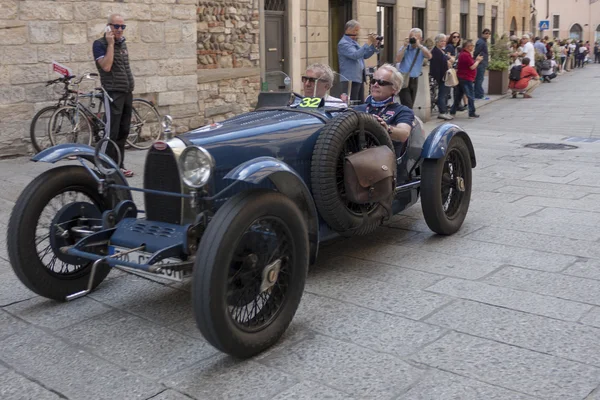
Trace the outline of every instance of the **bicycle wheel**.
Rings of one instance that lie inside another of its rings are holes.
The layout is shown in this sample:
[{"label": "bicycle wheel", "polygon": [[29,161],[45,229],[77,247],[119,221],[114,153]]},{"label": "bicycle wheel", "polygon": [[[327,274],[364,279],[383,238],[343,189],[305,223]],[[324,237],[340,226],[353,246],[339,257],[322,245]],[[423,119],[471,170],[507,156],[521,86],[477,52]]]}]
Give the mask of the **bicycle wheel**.
[{"label": "bicycle wheel", "polygon": [[50,120],[49,125],[49,134],[52,145],[71,143],[76,143],[80,144],[91,145],[93,136],[93,130],[89,120],[85,114],[75,107],[71,106],[64,106],[57,109]]},{"label": "bicycle wheel", "polygon": [[155,141],[159,140],[162,133],[161,117],[157,110],[151,102],[141,99],[133,99],[132,105],[133,109],[131,121],[130,133],[126,141],[131,146],[138,149],[148,149]]},{"label": "bicycle wheel", "polygon": [[45,149],[51,147],[52,145],[49,135],[49,121],[59,106],[54,105],[52,106],[47,106],[36,113],[32,120],[30,127],[30,137],[32,145],[36,153],[40,152]]}]

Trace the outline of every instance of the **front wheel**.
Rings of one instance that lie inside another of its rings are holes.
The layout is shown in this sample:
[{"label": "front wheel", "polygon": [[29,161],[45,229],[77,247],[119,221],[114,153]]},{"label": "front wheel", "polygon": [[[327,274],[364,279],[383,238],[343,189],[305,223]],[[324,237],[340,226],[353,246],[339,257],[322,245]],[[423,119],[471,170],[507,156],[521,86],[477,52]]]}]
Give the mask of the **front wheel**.
[{"label": "front wheel", "polygon": [[[97,182],[84,167],[69,165],[49,170],[40,175],[27,186],[17,200],[9,221],[7,236],[7,247],[11,265],[15,273],[24,285],[37,294],[47,298],[64,301],[67,296],[83,290],[87,288],[91,271],[91,262],[61,253],[60,248],[73,245],[80,239],[81,235],[99,228],[102,212],[113,207],[117,200],[110,195],[102,196],[97,192]],[[109,266],[100,266],[96,272],[93,284],[93,289],[106,277],[110,270]]]},{"label": "front wheel", "polygon": [[194,268],[192,298],[197,326],[208,342],[221,351],[240,358],[250,357],[263,351],[277,342],[291,322],[299,304],[303,291],[309,263],[309,246],[307,228],[302,214],[293,201],[280,193],[261,190],[241,193],[228,200],[219,210],[209,224],[200,243]]},{"label": "front wheel", "polygon": [[131,119],[130,132],[126,140],[126,144],[138,149],[148,149],[156,141],[160,139],[162,132],[161,118],[159,112],[152,103],[146,100],[135,98],[132,103],[132,115]]},{"label": "front wheel", "polygon": [[35,114],[30,125],[30,138],[34,149],[37,153],[52,146],[49,135],[49,122],[58,107],[56,105],[52,105],[43,108]]},{"label": "front wheel", "polygon": [[464,138],[460,136],[453,136],[444,157],[439,159],[428,159],[424,160],[422,168],[421,193],[421,204],[426,223],[431,230],[439,234],[446,235],[452,234],[459,230],[466,216],[469,207],[472,185],[472,169],[470,152]]}]

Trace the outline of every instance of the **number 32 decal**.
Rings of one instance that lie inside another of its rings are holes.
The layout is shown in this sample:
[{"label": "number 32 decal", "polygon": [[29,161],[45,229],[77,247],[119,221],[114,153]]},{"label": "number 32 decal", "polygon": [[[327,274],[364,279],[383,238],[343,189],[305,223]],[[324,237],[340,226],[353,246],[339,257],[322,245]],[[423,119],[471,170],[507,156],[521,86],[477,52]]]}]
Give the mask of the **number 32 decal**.
[{"label": "number 32 decal", "polygon": [[299,107],[308,108],[318,108],[322,100],[321,98],[315,97],[313,98],[309,97],[305,97],[299,105]]}]

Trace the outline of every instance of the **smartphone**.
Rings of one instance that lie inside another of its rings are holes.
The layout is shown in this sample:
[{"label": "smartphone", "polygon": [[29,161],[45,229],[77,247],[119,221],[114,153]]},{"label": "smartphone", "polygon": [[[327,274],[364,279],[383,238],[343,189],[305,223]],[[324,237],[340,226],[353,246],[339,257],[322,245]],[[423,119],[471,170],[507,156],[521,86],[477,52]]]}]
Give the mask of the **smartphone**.
[{"label": "smartphone", "polygon": [[105,28],[105,33],[107,33],[111,32],[111,30],[110,26],[107,25]]}]

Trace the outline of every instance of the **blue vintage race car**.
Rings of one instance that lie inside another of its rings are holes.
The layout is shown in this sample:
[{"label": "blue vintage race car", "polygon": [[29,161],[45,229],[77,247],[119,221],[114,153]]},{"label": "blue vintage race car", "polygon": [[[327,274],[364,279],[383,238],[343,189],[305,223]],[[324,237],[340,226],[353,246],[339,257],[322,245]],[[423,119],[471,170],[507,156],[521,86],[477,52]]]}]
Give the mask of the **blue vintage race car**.
[{"label": "blue vintage race car", "polygon": [[[316,260],[320,243],[333,237],[369,234],[390,217],[420,200],[427,225],[438,234],[452,234],[460,228],[469,207],[475,153],[469,136],[457,125],[443,124],[427,135],[418,119],[406,144],[396,147],[373,116],[349,109],[329,108],[318,102],[303,108],[298,94],[262,93],[257,110],[171,137],[169,117],[165,121],[165,140],[157,142],[147,151],[143,188],[130,188],[114,162],[97,147],[65,143],[35,154],[32,161],[54,163],[76,155],[81,165],[65,165],[48,170],[32,181],[19,196],[10,219],[7,244],[11,264],[18,278],[36,294],[61,301],[82,297],[97,287],[114,267],[180,280],[191,277],[193,309],[199,330],[214,347],[237,357],[249,357],[275,344],[290,323],[300,302],[309,265]],[[135,190],[144,192],[144,205],[134,203],[130,194]]]}]

